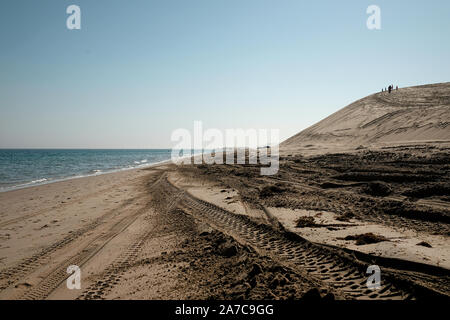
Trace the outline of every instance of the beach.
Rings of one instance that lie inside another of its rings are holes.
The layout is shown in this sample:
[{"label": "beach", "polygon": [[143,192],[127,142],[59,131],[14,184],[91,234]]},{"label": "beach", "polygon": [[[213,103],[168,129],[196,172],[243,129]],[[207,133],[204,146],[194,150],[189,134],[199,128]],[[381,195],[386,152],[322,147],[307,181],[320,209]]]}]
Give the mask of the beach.
[{"label": "beach", "polygon": [[[310,186],[299,184],[284,191],[270,188],[255,196],[250,193],[281,183],[270,177],[258,177],[256,167],[214,165],[210,166],[161,164],[156,166],[70,180],[0,193],[0,200],[2,204],[0,225],[1,247],[0,299],[286,299],[310,297],[316,299],[383,298],[383,294],[366,291],[365,284],[358,288],[358,270],[366,268],[370,261],[376,261],[390,277],[402,277],[408,286],[388,284],[384,298],[402,299],[419,293],[424,297],[448,295],[446,279],[449,265],[448,229],[433,229],[433,221],[427,228],[413,220],[407,225],[372,220],[353,216],[348,219],[339,219],[340,212],[336,208],[341,202],[334,193],[335,207],[327,209],[314,200],[315,205],[291,203],[301,193],[303,199],[318,198]],[[292,177],[308,160],[296,157],[282,158],[280,169],[282,179],[301,180]],[[369,232],[386,237],[386,241],[358,245],[344,237]],[[71,265],[79,266],[81,271],[81,289],[68,289],[66,282],[69,275],[66,268]],[[352,274],[353,280],[348,281],[355,296],[335,288],[345,274]],[[295,222],[302,216],[313,217],[314,225],[298,227]],[[342,270],[335,270],[335,276],[323,278],[315,273],[334,268],[342,264]],[[338,262],[320,263],[327,255],[340,257]],[[430,248],[418,245],[420,241],[429,244]],[[410,289],[420,285],[422,291]],[[242,169],[250,174],[241,176]],[[406,270],[403,261],[409,261]]]},{"label": "beach", "polygon": [[[423,300],[449,299],[450,295],[450,183],[449,172],[450,154],[448,98],[449,83],[401,89],[390,96],[383,92],[361,99],[282,143],[280,147],[279,170],[274,175],[261,175],[263,164],[249,164],[250,151],[244,163],[208,164],[159,163],[155,165],[44,184],[0,193],[0,299],[206,299]],[[370,270],[379,270],[381,281],[376,289],[369,286]],[[72,276],[77,269],[78,278]]]},{"label": "beach", "polygon": [[[166,181],[168,168],[174,170],[173,166],[160,165],[152,168],[131,170],[70,180],[1,193],[0,200],[2,204],[1,219],[1,284],[0,299],[74,299],[78,298],[97,299],[204,299],[211,296],[211,285],[215,282],[218,287],[223,280],[233,281],[241,273],[250,272],[255,264],[268,267],[267,272],[278,265],[269,259],[262,257],[239,244],[229,236],[179,211],[166,211],[172,201],[162,198],[161,182]],[[65,280],[69,275],[65,270],[71,265],[78,265],[82,272],[82,286],[80,290],[68,290]],[[221,298],[238,297],[247,291],[245,287],[233,287],[216,295]],[[309,289],[316,287],[307,279],[302,279],[306,283],[290,293],[299,298]],[[218,273],[227,270],[225,278],[218,278]],[[241,254],[232,253],[236,248]],[[209,273],[210,277],[204,278],[205,273]],[[216,242],[220,247],[213,248]],[[294,274],[294,278],[301,278]]]}]

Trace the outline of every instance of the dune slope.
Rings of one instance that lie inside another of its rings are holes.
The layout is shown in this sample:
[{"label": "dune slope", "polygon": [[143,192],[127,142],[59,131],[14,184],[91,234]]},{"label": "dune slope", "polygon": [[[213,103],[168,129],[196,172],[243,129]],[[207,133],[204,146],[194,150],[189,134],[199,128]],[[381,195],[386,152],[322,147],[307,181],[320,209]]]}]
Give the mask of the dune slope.
[{"label": "dune slope", "polygon": [[345,149],[353,149],[359,146],[370,147],[416,143],[445,143],[450,142],[450,82],[445,83],[403,88],[394,91],[390,94],[386,92],[373,94],[357,101],[347,106],[285,141],[281,145],[281,151],[294,151],[307,150],[320,152],[325,151],[330,152]]}]

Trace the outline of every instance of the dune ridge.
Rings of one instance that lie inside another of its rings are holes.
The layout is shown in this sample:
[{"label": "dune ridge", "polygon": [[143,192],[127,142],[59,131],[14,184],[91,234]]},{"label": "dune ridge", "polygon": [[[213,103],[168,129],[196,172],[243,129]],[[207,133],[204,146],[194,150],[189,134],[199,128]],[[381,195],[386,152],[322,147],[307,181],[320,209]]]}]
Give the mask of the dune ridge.
[{"label": "dune ridge", "polygon": [[450,82],[402,88],[391,93],[383,92],[376,93],[356,101],[288,139],[281,143],[280,150],[285,152],[306,151],[334,151],[342,149],[353,149],[359,147],[371,147],[417,143],[450,143]]}]

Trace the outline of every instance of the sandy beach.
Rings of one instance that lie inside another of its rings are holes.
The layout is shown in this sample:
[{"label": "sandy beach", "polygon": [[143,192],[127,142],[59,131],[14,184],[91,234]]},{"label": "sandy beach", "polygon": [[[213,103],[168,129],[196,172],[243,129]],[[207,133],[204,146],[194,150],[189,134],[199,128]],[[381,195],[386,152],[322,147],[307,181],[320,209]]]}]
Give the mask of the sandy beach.
[{"label": "sandy beach", "polygon": [[65,316],[52,306],[99,319],[109,312],[126,317],[136,313],[163,319],[285,319],[326,313],[360,317],[375,313],[392,316],[391,306],[402,313],[423,311],[446,314],[450,298],[450,46],[450,1],[236,1],[44,1],[0,1],[0,296],[1,316]]},{"label": "sandy beach", "polygon": [[[269,270],[282,267],[270,259],[262,257],[225,234],[175,208],[176,199],[166,198],[164,192],[169,172],[176,171],[174,166],[161,165],[153,168],[132,170],[66,181],[1,193],[0,200],[2,204],[1,235],[1,299],[174,299],[237,298],[248,290],[244,285],[232,286],[213,293],[210,288],[221,287],[224,282],[234,283],[257,265],[267,268],[265,272],[269,278],[276,276]],[[78,265],[82,271],[82,290],[68,290],[64,280],[68,277],[66,270],[69,265]],[[317,287],[312,281],[293,273],[292,278],[306,282],[289,293],[279,292],[282,296],[288,294],[299,298],[309,289]]]},{"label": "sandy beach", "polygon": [[[280,185],[269,178],[243,177],[237,172],[223,172],[221,167],[161,165],[153,168],[133,170],[59,182],[0,194],[1,208],[1,299],[284,299],[305,297],[347,299],[353,296],[336,289],[335,285],[315,274],[323,264],[326,270],[335,268],[337,263],[321,264],[325,254],[339,256],[347,266],[336,274],[351,273],[354,277],[349,286],[357,286],[357,271],[375,261],[392,277],[407,279],[409,285],[405,291],[390,284],[385,298],[404,298],[412,294],[410,285],[428,288],[426,295],[448,295],[448,280],[449,254],[447,225],[434,229],[433,222],[427,227],[413,219],[404,225],[381,220],[375,221],[358,216],[342,220],[336,210],[340,203],[336,200],[334,208],[324,208],[320,201],[314,205],[291,203],[299,191],[305,199],[318,197],[309,187],[300,185],[283,192],[265,195],[250,195],[255,183],[264,186]],[[78,265],[81,269],[81,290],[69,290],[66,285],[68,265]],[[385,241],[358,245],[346,236],[369,233],[386,237]],[[365,285],[354,289],[355,297],[366,299],[376,294],[366,291]],[[304,266],[293,262],[310,246],[317,246],[318,252],[305,254]],[[313,217],[315,226],[297,227],[299,217]],[[292,174],[293,168],[286,164],[297,163],[293,160],[283,160],[282,171]],[[282,201],[290,205],[273,204]],[[427,243],[430,247],[421,246],[420,242]]]},{"label": "sandy beach", "polygon": [[[167,163],[155,166],[63,181],[0,193],[0,299],[338,299],[448,299],[450,295],[450,232],[449,179],[448,100],[435,98],[436,92],[448,92],[448,84],[405,90],[433,104],[430,112],[441,115],[432,122],[413,106],[405,109],[401,103],[405,92],[400,92],[397,105],[380,94],[363,99],[331,116],[350,126],[342,135],[342,128],[333,128],[326,119],[282,144],[279,170],[276,175],[261,176],[259,164],[178,165]],[[367,267],[376,264],[381,270],[382,288],[374,291],[367,288]],[[81,289],[69,289],[67,268],[74,265],[81,269]],[[379,110],[352,122],[346,121],[375,99],[379,102],[371,107]],[[391,123],[399,108],[411,125]],[[417,128],[430,133],[418,141]],[[366,137],[351,144],[356,135]],[[295,143],[301,137],[305,142]]]}]

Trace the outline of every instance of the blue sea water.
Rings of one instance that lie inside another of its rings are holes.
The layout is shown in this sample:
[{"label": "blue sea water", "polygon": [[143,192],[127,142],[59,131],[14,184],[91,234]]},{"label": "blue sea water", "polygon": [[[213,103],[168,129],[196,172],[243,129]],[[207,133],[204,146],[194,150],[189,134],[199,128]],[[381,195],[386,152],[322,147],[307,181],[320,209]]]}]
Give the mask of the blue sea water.
[{"label": "blue sea water", "polygon": [[112,150],[74,149],[0,149],[0,192],[3,191],[72,178],[93,175],[146,166],[171,159],[171,149],[153,149],[131,150],[116,149]]}]

